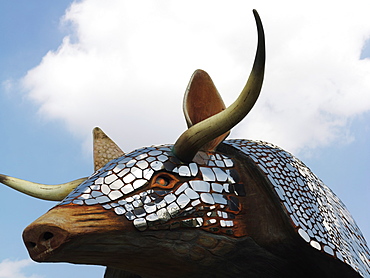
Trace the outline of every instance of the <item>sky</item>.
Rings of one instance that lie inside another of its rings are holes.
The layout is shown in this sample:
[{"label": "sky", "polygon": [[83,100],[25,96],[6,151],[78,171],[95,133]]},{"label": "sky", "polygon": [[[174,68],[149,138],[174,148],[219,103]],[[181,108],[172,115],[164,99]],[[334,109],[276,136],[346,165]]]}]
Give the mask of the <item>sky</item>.
[{"label": "sky", "polygon": [[[209,73],[227,105],[231,104],[244,86],[253,62],[256,45],[256,31],[252,9],[258,9],[265,29],[267,54],[265,79],[260,98],[250,114],[234,129],[229,137],[262,140],[273,143],[292,153],[300,159],[339,196],[346,205],[366,238],[370,241],[370,225],[368,219],[370,208],[370,144],[370,23],[368,16],[369,1],[310,1],[306,3],[294,1],[184,1],[124,1],[120,0],[50,1],[2,0],[0,7],[0,173],[46,184],[62,183],[89,175],[93,172],[91,130],[99,125],[126,153],[143,146],[175,142],[186,126],[182,113],[182,97],[193,70],[200,68]],[[63,264],[39,264],[31,261],[21,239],[23,229],[53,206],[54,202],[38,200],[0,185],[1,202],[0,259],[0,278],[103,277],[104,267]]]}]

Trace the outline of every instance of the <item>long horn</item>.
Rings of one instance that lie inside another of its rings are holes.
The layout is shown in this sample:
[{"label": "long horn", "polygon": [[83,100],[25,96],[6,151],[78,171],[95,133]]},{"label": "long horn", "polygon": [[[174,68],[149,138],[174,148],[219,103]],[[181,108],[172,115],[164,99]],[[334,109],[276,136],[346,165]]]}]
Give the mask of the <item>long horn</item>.
[{"label": "long horn", "polygon": [[263,27],[259,16],[256,10],[253,11],[257,27],[258,37],[258,42],[256,54],[252,70],[247,82],[241,93],[235,102],[226,109],[214,115],[191,127],[180,136],[174,145],[172,150],[175,156],[184,162],[191,162],[195,155],[203,145],[231,129],[247,115],[254,105],[259,95],[263,82],[265,62],[265,41]]},{"label": "long horn", "polygon": [[36,183],[31,182],[8,176],[0,174],[0,182],[14,189],[26,194],[40,199],[54,201],[59,201],[63,200],[66,196],[80,184],[88,178],[81,178],[67,183],[55,185],[47,185]]}]

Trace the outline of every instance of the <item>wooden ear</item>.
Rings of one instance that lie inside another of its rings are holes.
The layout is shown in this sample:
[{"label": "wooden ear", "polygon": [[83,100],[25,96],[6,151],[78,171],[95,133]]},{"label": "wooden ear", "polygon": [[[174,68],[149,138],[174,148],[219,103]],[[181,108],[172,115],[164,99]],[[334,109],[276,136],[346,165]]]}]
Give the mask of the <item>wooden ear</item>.
[{"label": "wooden ear", "polygon": [[93,143],[94,153],[93,151],[94,159],[94,167],[95,171],[101,168],[102,167],[111,160],[119,157],[125,154],[124,153],[124,152],[98,127],[95,127],[93,131]]},{"label": "wooden ear", "polygon": [[[199,69],[195,71],[190,80],[184,97],[183,105],[183,109],[188,128],[220,112],[226,108],[224,103],[213,82],[209,75],[204,71]],[[227,137],[230,132],[229,131],[205,144],[202,148],[202,150],[209,151],[213,150]]]}]

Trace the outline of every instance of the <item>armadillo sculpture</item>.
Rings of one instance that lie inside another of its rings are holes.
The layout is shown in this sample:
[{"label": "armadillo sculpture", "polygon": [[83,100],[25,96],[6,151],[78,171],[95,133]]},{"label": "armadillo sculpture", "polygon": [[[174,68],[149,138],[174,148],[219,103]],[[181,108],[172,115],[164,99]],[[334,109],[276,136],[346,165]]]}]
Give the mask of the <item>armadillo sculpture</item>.
[{"label": "armadillo sculpture", "polygon": [[224,140],[230,129],[245,117],[257,100],[263,81],[265,57],[264,32],[258,13],[254,11],[258,32],[258,43],[256,57],[250,77],[237,100],[226,109],[211,79],[204,71],[198,70],[192,76],[184,97],[184,113],[189,128],[181,135],[174,145],[165,145],[146,147],[125,154],[98,127],[94,131],[94,160],[95,172],[89,177],[65,184],[52,186],[37,184],[2,175],[0,181],[16,189],[36,197],[61,202],[26,228],[23,234],[24,242],[33,260],[40,262],[67,262],[81,264],[93,264],[107,266],[105,278],[122,277],[369,277],[369,250],[362,234],[342,202],[299,160],[289,153],[269,143],[240,139]]}]

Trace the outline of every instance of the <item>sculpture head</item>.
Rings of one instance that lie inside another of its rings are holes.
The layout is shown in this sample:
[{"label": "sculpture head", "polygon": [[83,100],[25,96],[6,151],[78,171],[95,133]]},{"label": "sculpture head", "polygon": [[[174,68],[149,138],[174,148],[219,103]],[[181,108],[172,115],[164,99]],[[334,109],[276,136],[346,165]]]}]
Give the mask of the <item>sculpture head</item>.
[{"label": "sculpture head", "polygon": [[23,181],[2,175],[0,181],[32,196],[52,200],[60,200],[59,204],[26,228],[23,234],[24,241],[32,259],[41,262],[64,262],[105,265],[109,267],[105,277],[116,277],[117,272],[138,274],[147,277],[221,277],[236,276],[295,277],[309,274],[330,277],[334,274],[348,277],[369,274],[368,247],[356,225],[341,202],[305,165],[288,153],[268,143],[245,140],[225,140],[231,128],[243,119],[255,104],[261,89],[264,74],[265,52],[263,28],[258,15],[254,10],[258,33],[257,53],[250,77],[237,100],[230,106],[226,108],[211,79],[205,71],[197,70],[192,76],[186,91],[184,101],[184,113],[188,128],[173,145],[165,145],[146,147],[125,154],[100,128],[94,128],[94,162],[95,172],[89,177],[65,184],[49,187]]}]

